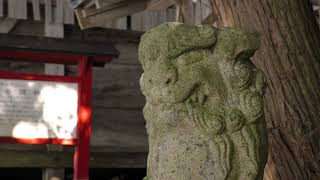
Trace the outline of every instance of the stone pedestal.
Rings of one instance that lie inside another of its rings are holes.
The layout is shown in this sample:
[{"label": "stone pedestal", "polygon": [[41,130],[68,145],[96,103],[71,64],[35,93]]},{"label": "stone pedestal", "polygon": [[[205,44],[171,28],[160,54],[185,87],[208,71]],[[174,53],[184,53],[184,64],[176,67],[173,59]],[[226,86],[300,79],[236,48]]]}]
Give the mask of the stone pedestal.
[{"label": "stone pedestal", "polygon": [[142,38],[139,50],[139,58],[144,70],[140,82],[142,91],[146,98],[146,104],[143,110],[149,137],[149,150],[147,176],[145,179],[154,180],[262,180],[264,168],[267,156],[267,140],[266,127],[263,112],[263,92],[265,84],[263,74],[251,63],[250,58],[259,47],[259,39],[257,34],[247,33],[234,29],[217,29],[207,26],[190,26],[178,23],[165,23],[145,33]]}]

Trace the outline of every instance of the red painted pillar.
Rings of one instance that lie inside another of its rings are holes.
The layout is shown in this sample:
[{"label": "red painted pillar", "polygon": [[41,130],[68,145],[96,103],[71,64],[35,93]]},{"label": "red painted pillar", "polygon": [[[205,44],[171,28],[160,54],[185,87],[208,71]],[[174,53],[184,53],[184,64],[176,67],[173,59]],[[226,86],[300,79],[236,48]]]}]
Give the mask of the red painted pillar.
[{"label": "red painted pillar", "polygon": [[89,172],[90,150],[90,146],[91,124],[91,116],[92,110],[91,106],[92,86],[92,63],[88,57],[83,56],[80,61],[78,68],[80,80],[79,79],[78,96],[79,96],[78,103],[78,117],[77,138],[78,140],[75,148],[74,161],[74,180],[89,180]]}]

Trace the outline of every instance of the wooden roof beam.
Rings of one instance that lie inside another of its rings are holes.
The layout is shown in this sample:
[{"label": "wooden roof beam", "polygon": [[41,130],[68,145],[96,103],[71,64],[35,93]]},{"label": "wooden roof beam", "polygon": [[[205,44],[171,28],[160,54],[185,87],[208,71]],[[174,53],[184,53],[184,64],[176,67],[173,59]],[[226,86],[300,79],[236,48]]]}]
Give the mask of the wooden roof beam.
[{"label": "wooden roof beam", "polygon": [[161,10],[166,9],[175,4],[175,0],[150,0],[148,3],[146,10]]},{"label": "wooden roof beam", "polygon": [[106,23],[107,22],[112,20],[118,18],[126,16],[145,10],[147,6],[147,0],[124,1],[118,1],[118,3],[114,4],[111,6],[106,6],[99,9],[93,10],[86,10],[81,8],[77,8],[75,12],[81,29],[86,29],[92,27],[103,27]]}]

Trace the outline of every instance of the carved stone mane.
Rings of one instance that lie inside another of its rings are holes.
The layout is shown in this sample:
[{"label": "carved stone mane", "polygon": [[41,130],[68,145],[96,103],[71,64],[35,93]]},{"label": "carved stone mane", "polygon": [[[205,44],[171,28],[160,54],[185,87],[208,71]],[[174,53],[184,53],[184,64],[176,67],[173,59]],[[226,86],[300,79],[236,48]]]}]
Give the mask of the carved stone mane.
[{"label": "carved stone mane", "polygon": [[257,34],[243,32],[231,28],[218,29],[208,26],[189,26],[178,23],[165,23],[147,32],[143,35],[139,49],[139,59],[143,67],[144,72],[140,80],[141,89],[146,98],[146,104],[144,108],[144,115],[149,138],[149,149],[147,178],[151,180],[262,180],[267,154],[267,138],[263,110],[263,103],[264,75],[251,63],[250,58],[259,47],[259,39]]}]

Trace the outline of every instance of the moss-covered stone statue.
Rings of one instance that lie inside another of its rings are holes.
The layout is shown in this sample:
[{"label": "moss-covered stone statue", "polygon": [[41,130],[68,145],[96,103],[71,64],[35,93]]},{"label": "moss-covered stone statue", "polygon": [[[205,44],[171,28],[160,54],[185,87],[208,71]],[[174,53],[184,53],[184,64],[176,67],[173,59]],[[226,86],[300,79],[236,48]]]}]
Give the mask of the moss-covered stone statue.
[{"label": "moss-covered stone statue", "polygon": [[263,112],[263,101],[264,77],[261,71],[255,68],[250,59],[259,46],[259,39],[257,34],[242,32],[238,30],[227,28],[219,30],[208,26],[190,26],[178,23],[165,23],[147,32],[143,35],[139,49],[139,58],[144,70],[140,82],[142,91],[146,98],[146,104],[143,110],[149,137],[149,150],[147,175],[145,179],[152,180],[261,180],[267,156],[267,140],[266,129]]}]

